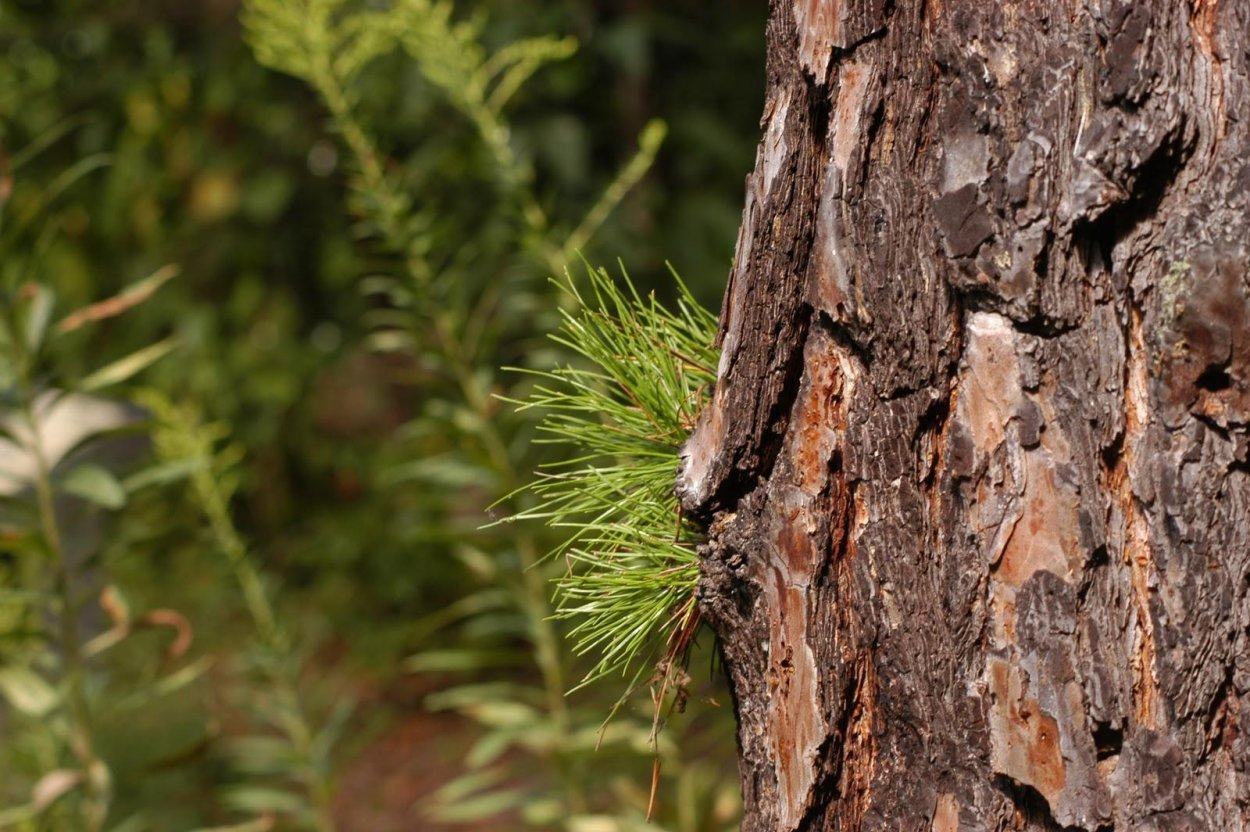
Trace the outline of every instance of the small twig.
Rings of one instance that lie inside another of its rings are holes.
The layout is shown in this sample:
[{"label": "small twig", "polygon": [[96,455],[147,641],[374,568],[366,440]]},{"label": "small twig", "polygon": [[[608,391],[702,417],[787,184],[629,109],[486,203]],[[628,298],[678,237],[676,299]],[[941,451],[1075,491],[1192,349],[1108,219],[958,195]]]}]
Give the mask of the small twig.
[{"label": "small twig", "polygon": [[653,758],[653,765],[649,799],[646,814],[646,821],[650,822],[652,819],[657,796],[660,779],[661,761],[658,755]]}]

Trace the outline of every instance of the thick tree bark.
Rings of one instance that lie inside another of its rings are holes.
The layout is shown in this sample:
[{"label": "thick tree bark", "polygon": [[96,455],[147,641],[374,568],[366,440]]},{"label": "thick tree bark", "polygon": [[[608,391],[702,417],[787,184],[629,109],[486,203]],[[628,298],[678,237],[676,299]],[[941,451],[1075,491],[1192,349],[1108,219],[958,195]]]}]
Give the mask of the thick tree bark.
[{"label": "thick tree bark", "polygon": [[686,448],[678,488],[685,508],[709,523],[699,600],[720,637],[737,707],[746,830],[1236,830],[1250,828],[1250,90],[1250,4],[1241,0],[1088,0],[1081,2],[890,3],[885,0],[773,0],[765,127],[722,316],[723,355],[716,392]]}]

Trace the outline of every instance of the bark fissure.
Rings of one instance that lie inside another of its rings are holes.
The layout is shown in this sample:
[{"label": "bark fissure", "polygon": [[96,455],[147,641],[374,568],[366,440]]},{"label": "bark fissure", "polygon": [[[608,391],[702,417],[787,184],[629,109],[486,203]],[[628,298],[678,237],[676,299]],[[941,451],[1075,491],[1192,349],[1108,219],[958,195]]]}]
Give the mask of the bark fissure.
[{"label": "bark fissure", "polygon": [[1111,473],[1109,485],[1114,498],[1118,502],[1124,528],[1123,558],[1129,567],[1136,611],[1135,622],[1137,635],[1131,651],[1135,679],[1132,687],[1135,724],[1147,729],[1156,729],[1163,717],[1155,672],[1156,641],[1151,588],[1155,566],[1152,556],[1147,514],[1140,498],[1133,492],[1131,472],[1142,450],[1145,428],[1149,420],[1147,397],[1148,381],[1140,311],[1130,305],[1125,366],[1124,437],[1123,448],[1116,467]]}]

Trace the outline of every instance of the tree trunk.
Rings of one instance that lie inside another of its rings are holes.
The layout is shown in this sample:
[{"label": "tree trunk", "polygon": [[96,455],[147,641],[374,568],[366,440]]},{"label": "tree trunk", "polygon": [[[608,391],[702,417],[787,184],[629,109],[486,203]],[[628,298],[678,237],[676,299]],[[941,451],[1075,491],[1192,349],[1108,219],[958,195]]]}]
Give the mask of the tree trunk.
[{"label": "tree trunk", "polygon": [[1089,0],[1085,3],[773,0],[764,131],[722,315],[722,358],[716,390],[684,452],[678,487],[685,509],[708,522],[699,601],[720,638],[738,715],[745,830],[1237,830],[1250,828],[1250,158],[1250,4],[1241,0]]}]

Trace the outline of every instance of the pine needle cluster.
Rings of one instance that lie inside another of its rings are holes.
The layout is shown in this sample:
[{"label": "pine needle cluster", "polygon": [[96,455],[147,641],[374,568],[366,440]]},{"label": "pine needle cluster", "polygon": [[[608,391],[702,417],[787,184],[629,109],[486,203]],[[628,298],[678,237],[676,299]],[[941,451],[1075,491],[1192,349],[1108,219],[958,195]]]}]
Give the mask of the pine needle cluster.
[{"label": "pine needle cluster", "polygon": [[515,519],[540,519],[566,534],[566,540],[552,555],[564,557],[568,568],[557,581],[555,617],[572,622],[571,637],[576,654],[596,657],[578,688],[617,671],[637,682],[655,662],[662,679],[689,647],[699,624],[694,591],[698,579],[697,528],[681,516],[673,489],[680,450],[714,381],[718,354],[713,344],[718,318],[698,303],[677,275],[678,295],[674,311],[662,306],[653,295],[641,296],[627,276],[620,286],[603,270],[589,270],[589,292],[581,292],[570,280],[567,287],[575,302],[553,339],[586,362],[535,374],[540,380],[523,407],[544,410],[543,440],[577,449],[569,458],[546,466],[528,489],[537,499],[536,505],[520,512]]}]

